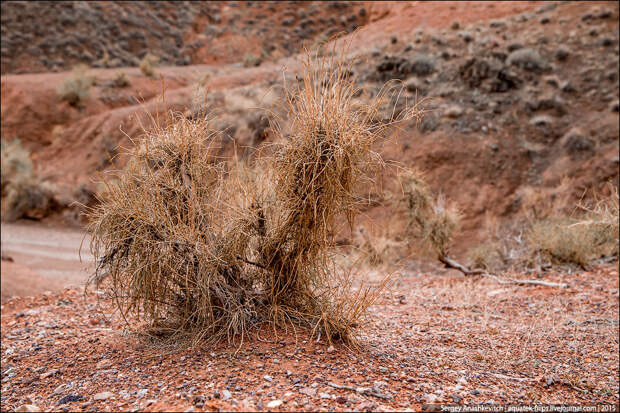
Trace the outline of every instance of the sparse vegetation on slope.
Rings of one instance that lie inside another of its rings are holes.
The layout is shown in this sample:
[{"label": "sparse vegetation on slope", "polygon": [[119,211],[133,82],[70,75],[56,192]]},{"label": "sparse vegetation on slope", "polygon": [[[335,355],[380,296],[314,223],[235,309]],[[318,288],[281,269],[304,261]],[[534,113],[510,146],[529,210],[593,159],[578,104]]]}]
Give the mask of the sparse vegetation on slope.
[{"label": "sparse vegetation on slope", "polygon": [[2,139],[1,146],[1,161],[2,165],[1,184],[3,219],[7,221],[14,221],[22,217],[41,218],[47,215],[54,204],[52,187],[39,181],[33,171],[29,152],[21,146],[19,138],[7,143]]}]

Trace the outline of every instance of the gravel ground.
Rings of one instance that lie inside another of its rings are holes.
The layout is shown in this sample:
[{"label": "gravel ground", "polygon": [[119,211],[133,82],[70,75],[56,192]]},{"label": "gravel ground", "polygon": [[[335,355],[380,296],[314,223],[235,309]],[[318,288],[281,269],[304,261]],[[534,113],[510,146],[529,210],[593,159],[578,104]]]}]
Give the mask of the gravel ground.
[{"label": "gravel ground", "polygon": [[359,334],[360,349],[353,350],[310,339],[306,331],[274,331],[269,327],[240,345],[177,347],[150,342],[136,333],[139,329],[127,328],[111,306],[98,298],[96,291],[86,295],[77,289],[7,300],[2,307],[2,382],[1,411],[10,411],[28,403],[44,410],[79,411],[152,411],[277,410],[366,411],[418,410],[431,403],[481,404],[534,403],[609,404],[619,406],[618,335],[618,266],[600,266],[587,273],[545,273],[545,280],[569,283],[569,288],[506,286],[485,278],[465,277],[453,271],[428,273],[405,273],[381,302],[371,308],[369,321]]}]

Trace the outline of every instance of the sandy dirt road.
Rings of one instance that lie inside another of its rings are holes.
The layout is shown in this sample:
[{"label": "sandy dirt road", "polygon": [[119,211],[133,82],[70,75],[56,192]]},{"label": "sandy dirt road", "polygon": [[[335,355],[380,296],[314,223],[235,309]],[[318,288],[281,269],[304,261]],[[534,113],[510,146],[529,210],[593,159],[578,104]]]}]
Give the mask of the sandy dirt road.
[{"label": "sandy dirt road", "polygon": [[81,261],[78,253],[84,234],[80,229],[45,226],[39,223],[21,222],[23,223],[1,223],[1,244],[3,257],[10,257],[9,261],[2,259],[1,268],[1,292],[2,301],[12,296],[27,296],[34,295],[47,291],[56,292],[68,286],[80,286],[84,284],[93,267],[94,260],[88,249],[89,237],[84,238],[84,247],[81,254]]}]

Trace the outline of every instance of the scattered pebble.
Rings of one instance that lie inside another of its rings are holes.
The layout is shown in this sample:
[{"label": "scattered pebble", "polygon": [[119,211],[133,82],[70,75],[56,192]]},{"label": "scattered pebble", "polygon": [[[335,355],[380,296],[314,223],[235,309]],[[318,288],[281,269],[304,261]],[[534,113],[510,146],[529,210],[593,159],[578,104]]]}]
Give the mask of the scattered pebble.
[{"label": "scattered pebble", "polygon": [[106,400],[112,397],[113,397],[114,394],[112,392],[106,391],[105,392],[101,392],[94,395],[93,399],[97,401],[102,400]]},{"label": "scattered pebble", "polygon": [[276,408],[282,405],[283,403],[283,401],[278,399],[277,400],[273,400],[268,403],[267,404],[267,408],[271,409]]},{"label": "scattered pebble", "polygon": [[36,405],[29,404],[25,404],[20,406],[14,411],[19,412],[41,412],[41,409]]}]

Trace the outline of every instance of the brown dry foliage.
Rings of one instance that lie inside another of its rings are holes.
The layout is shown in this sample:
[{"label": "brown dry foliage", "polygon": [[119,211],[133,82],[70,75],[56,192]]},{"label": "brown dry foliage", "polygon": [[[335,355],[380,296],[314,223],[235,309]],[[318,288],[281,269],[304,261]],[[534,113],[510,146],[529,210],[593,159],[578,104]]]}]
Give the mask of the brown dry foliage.
[{"label": "brown dry foliage", "polygon": [[502,265],[503,261],[501,253],[496,243],[487,241],[487,242],[482,243],[475,246],[469,250],[467,255],[470,263],[470,268],[477,269],[483,269],[489,271],[497,270]]},{"label": "brown dry foliage", "polygon": [[447,205],[443,197],[433,195],[424,180],[422,173],[414,169],[403,169],[399,175],[403,195],[399,199],[400,204],[404,206],[407,216],[408,230],[414,239],[421,241],[423,246],[428,246],[437,257],[444,257],[449,255],[449,249],[453,238],[459,229],[460,214],[454,205]]},{"label": "brown dry foliage", "polygon": [[3,140],[1,144],[1,189],[3,216],[4,221],[14,221],[25,216],[33,218],[40,218],[47,215],[54,206],[53,193],[53,187],[43,182],[34,174],[29,151],[23,148],[19,139],[15,139],[8,143]]},{"label": "brown dry foliage", "polygon": [[619,204],[618,189],[610,184],[610,195],[600,199],[591,208],[580,203],[579,207],[583,212],[583,216],[576,218],[564,216],[535,221],[526,234],[526,239],[533,253],[541,255],[557,263],[571,263],[583,266],[600,257],[618,254],[619,225]]},{"label": "brown dry foliage", "polygon": [[149,53],[147,53],[140,62],[139,66],[140,70],[145,76],[149,77],[153,77],[155,74],[155,69],[159,62],[159,57],[156,56]]},{"label": "brown dry foliage", "polygon": [[88,98],[91,87],[95,84],[96,80],[94,76],[88,74],[88,66],[81,64],[73,68],[71,76],[65,80],[61,86],[58,89],[57,93],[61,100],[68,102],[71,106],[76,106],[81,102]]},{"label": "brown dry foliage", "polygon": [[[336,269],[332,257],[334,235],[343,216],[352,227],[357,211],[356,189],[382,160],[370,147],[388,125],[372,123],[378,101],[365,105],[352,105],[356,89],[343,53],[336,57],[314,60],[308,54],[302,81],[288,97],[290,135],[284,136],[277,122],[271,126],[280,140],[259,156],[254,168],[233,160],[225,161],[216,157],[213,151],[217,137],[206,118],[188,120],[175,114],[167,126],[156,126],[130,154],[131,160],[126,168],[107,179],[99,205],[89,212],[92,236],[91,249],[99,264],[91,281],[107,280],[108,289],[125,318],[132,315],[150,322],[153,331],[188,334],[195,339],[244,338],[252,328],[265,321],[283,327],[301,325],[328,339],[354,343],[354,333],[365,311],[381,290],[366,287],[352,288],[352,273]],[[393,121],[422,115],[415,106]]]}]

